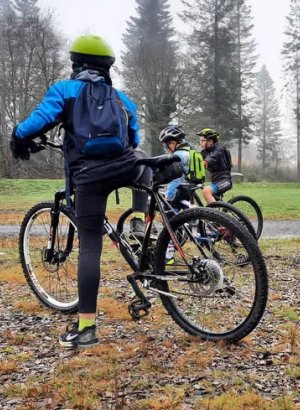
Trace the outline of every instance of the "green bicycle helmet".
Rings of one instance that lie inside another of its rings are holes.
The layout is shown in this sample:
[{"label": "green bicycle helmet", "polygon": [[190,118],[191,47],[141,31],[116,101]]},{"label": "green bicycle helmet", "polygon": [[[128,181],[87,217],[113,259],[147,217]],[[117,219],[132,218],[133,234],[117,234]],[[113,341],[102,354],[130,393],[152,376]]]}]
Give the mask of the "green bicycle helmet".
[{"label": "green bicycle helmet", "polygon": [[79,64],[85,64],[90,65],[96,67],[109,67],[113,64],[115,60],[115,56],[113,51],[111,47],[102,37],[95,35],[84,35],[75,39],[70,48],[70,57],[72,62]]},{"label": "green bicycle helmet", "polygon": [[216,130],[209,128],[204,128],[199,132],[195,134],[199,136],[200,136],[206,139],[211,139],[215,142],[217,142],[219,139],[219,134]]}]

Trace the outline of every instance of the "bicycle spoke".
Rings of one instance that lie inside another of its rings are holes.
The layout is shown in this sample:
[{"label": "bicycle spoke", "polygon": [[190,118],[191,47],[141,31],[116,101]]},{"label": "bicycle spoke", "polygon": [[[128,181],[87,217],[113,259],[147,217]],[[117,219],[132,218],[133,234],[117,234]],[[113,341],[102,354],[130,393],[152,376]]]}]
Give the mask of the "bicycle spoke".
[{"label": "bicycle spoke", "polygon": [[[174,299],[161,295],[164,304],[174,319],[186,330],[193,334],[198,334],[207,338],[234,338],[239,328],[243,328],[251,316],[257,300],[257,282],[258,278],[257,271],[261,269],[262,275],[266,274],[265,267],[257,245],[253,238],[237,221],[227,217],[216,211],[204,211],[196,210],[192,212],[187,211],[185,215],[178,215],[177,222],[173,222],[174,233],[178,232],[184,225],[187,232],[192,232],[192,215],[212,214],[211,220],[204,222],[199,219],[199,231],[198,236],[187,235],[181,246],[181,252],[175,248],[172,265],[166,258],[166,254],[170,240],[167,233],[158,245],[164,248],[159,254],[158,266],[167,275],[177,276],[178,280],[160,281],[159,289],[181,297]],[[255,253],[247,245],[247,241],[255,248]],[[259,255],[255,261],[254,253]],[[190,231],[186,226],[190,224]],[[257,266],[258,259],[261,266]],[[264,306],[259,307],[262,311]]]},{"label": "bicycle spoke", "polygon": [[[72,310],[77,304],[78,297],[77,284],[77,271],[78,241],[75,225],[65,211],[59,213],[59,220],[56,231],[53,254],[50,260],[46,259],[47,249],[49,243],[51,224],[51,207],[37,206],[30,211],[27,218],[22,226],[20,251],[21,249],[21,258],[25,275],[28,282],[41,301],[48,306],[64,311]],[[70,224],[74,226],[75,232],[72,247],[72,252],[66,252],[68,243]]]}]

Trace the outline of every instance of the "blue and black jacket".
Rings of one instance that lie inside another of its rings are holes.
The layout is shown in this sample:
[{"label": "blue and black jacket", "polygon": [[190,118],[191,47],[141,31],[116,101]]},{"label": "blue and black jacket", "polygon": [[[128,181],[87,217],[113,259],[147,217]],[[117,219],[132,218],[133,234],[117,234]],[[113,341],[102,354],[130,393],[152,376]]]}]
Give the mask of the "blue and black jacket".
[{"label": "blue and black jacket", "polygon": [[190,146],[186,143],[181,143],[183,144],[178,145],[174,153],[178,156],[179,156],[181,163],[183,166],[184,174],[179,178],[177,178],[172,181],[167,185],[165,193],[165,196],[168,201],[173,201],[175,198],[178,191],[178,186],[179,188],[182,184],[186,183],[186,176],[189,172],[190,155],[189,150]]},{"label": "blue and black jacket", "polygon": [[126,172],[126,165],[131,166],[135,159],[133,149],[138,146],[140,140],[138,131],[139,127],[136,114],[137,108],[136,104],[124,93],[117,90],[120,99],[124,105],[128,115],[129,120],[128,127],[128,133],[130,145],[121,156],[114,158],[95,159],[85,158],[76,148],[71,138],[73,130],[73,117],[75,101],[80,94],[83,87],[86,81],[96,82],[101,81],[105,81],[103,77],[99,76],[98,72],[90,70],[86,70],[81,72],[72,79],[59,81],[50,87],[43,100],[27,118],[19,124],[16,130],[16,137],[23,139],[35,137],[46,132],[61,123],[65,129],[64,150],[68,168],[75,179],[77,184],[104,179],[109,179],[122,172]]}]

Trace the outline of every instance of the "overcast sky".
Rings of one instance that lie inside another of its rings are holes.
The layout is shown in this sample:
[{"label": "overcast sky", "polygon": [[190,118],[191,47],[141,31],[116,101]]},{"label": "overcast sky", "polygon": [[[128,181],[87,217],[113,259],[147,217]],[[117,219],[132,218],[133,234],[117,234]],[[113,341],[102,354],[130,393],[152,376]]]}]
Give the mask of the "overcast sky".
[{"label": "overcast sky", "polygon": [[[126,26],[126,22],[131,15],[135,14],[135,0],[39,0],[38,4],[43,9],[49,8],[55,11],[56,19],[62,32],[70,41],[80,34],[91,33],[96,33],[105,37],[115,50],[117,61],[119,60],[122,48],[122,34],[125,30]],[[280,52],[283,40],[283,32],[286,26],[286,17],[289,11],[289,0],[248,0],[248,4],[252,6],[252,12],[254,19],[255,28],[253,32],[258,44],[258,51],[261,56],[260,63],[266,64],[268,70],[274,81],[278,83],[281,73]],[[185,28],[179,26],[183,23],[177,18],[177,12],[181,6],[181,0],[170,0],[171,10],[174,16],[175,25],[179,31]]]}]

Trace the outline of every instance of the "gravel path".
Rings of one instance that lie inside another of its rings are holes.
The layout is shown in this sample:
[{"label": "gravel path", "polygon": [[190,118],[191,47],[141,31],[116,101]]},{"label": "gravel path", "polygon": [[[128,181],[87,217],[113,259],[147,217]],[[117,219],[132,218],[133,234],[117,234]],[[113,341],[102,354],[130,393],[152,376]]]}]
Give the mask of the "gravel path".
[{"label": "gravel path", "polygon": [[[264,220],[264,226],[261,238],[273,238],[277,237],[282,238],[293,238],[300,237],[300,220],[279,220],[281,221],[273,220]],[[20,228],[20,225],[0,225],[0,237],[11,237],[18,236]]]}]

